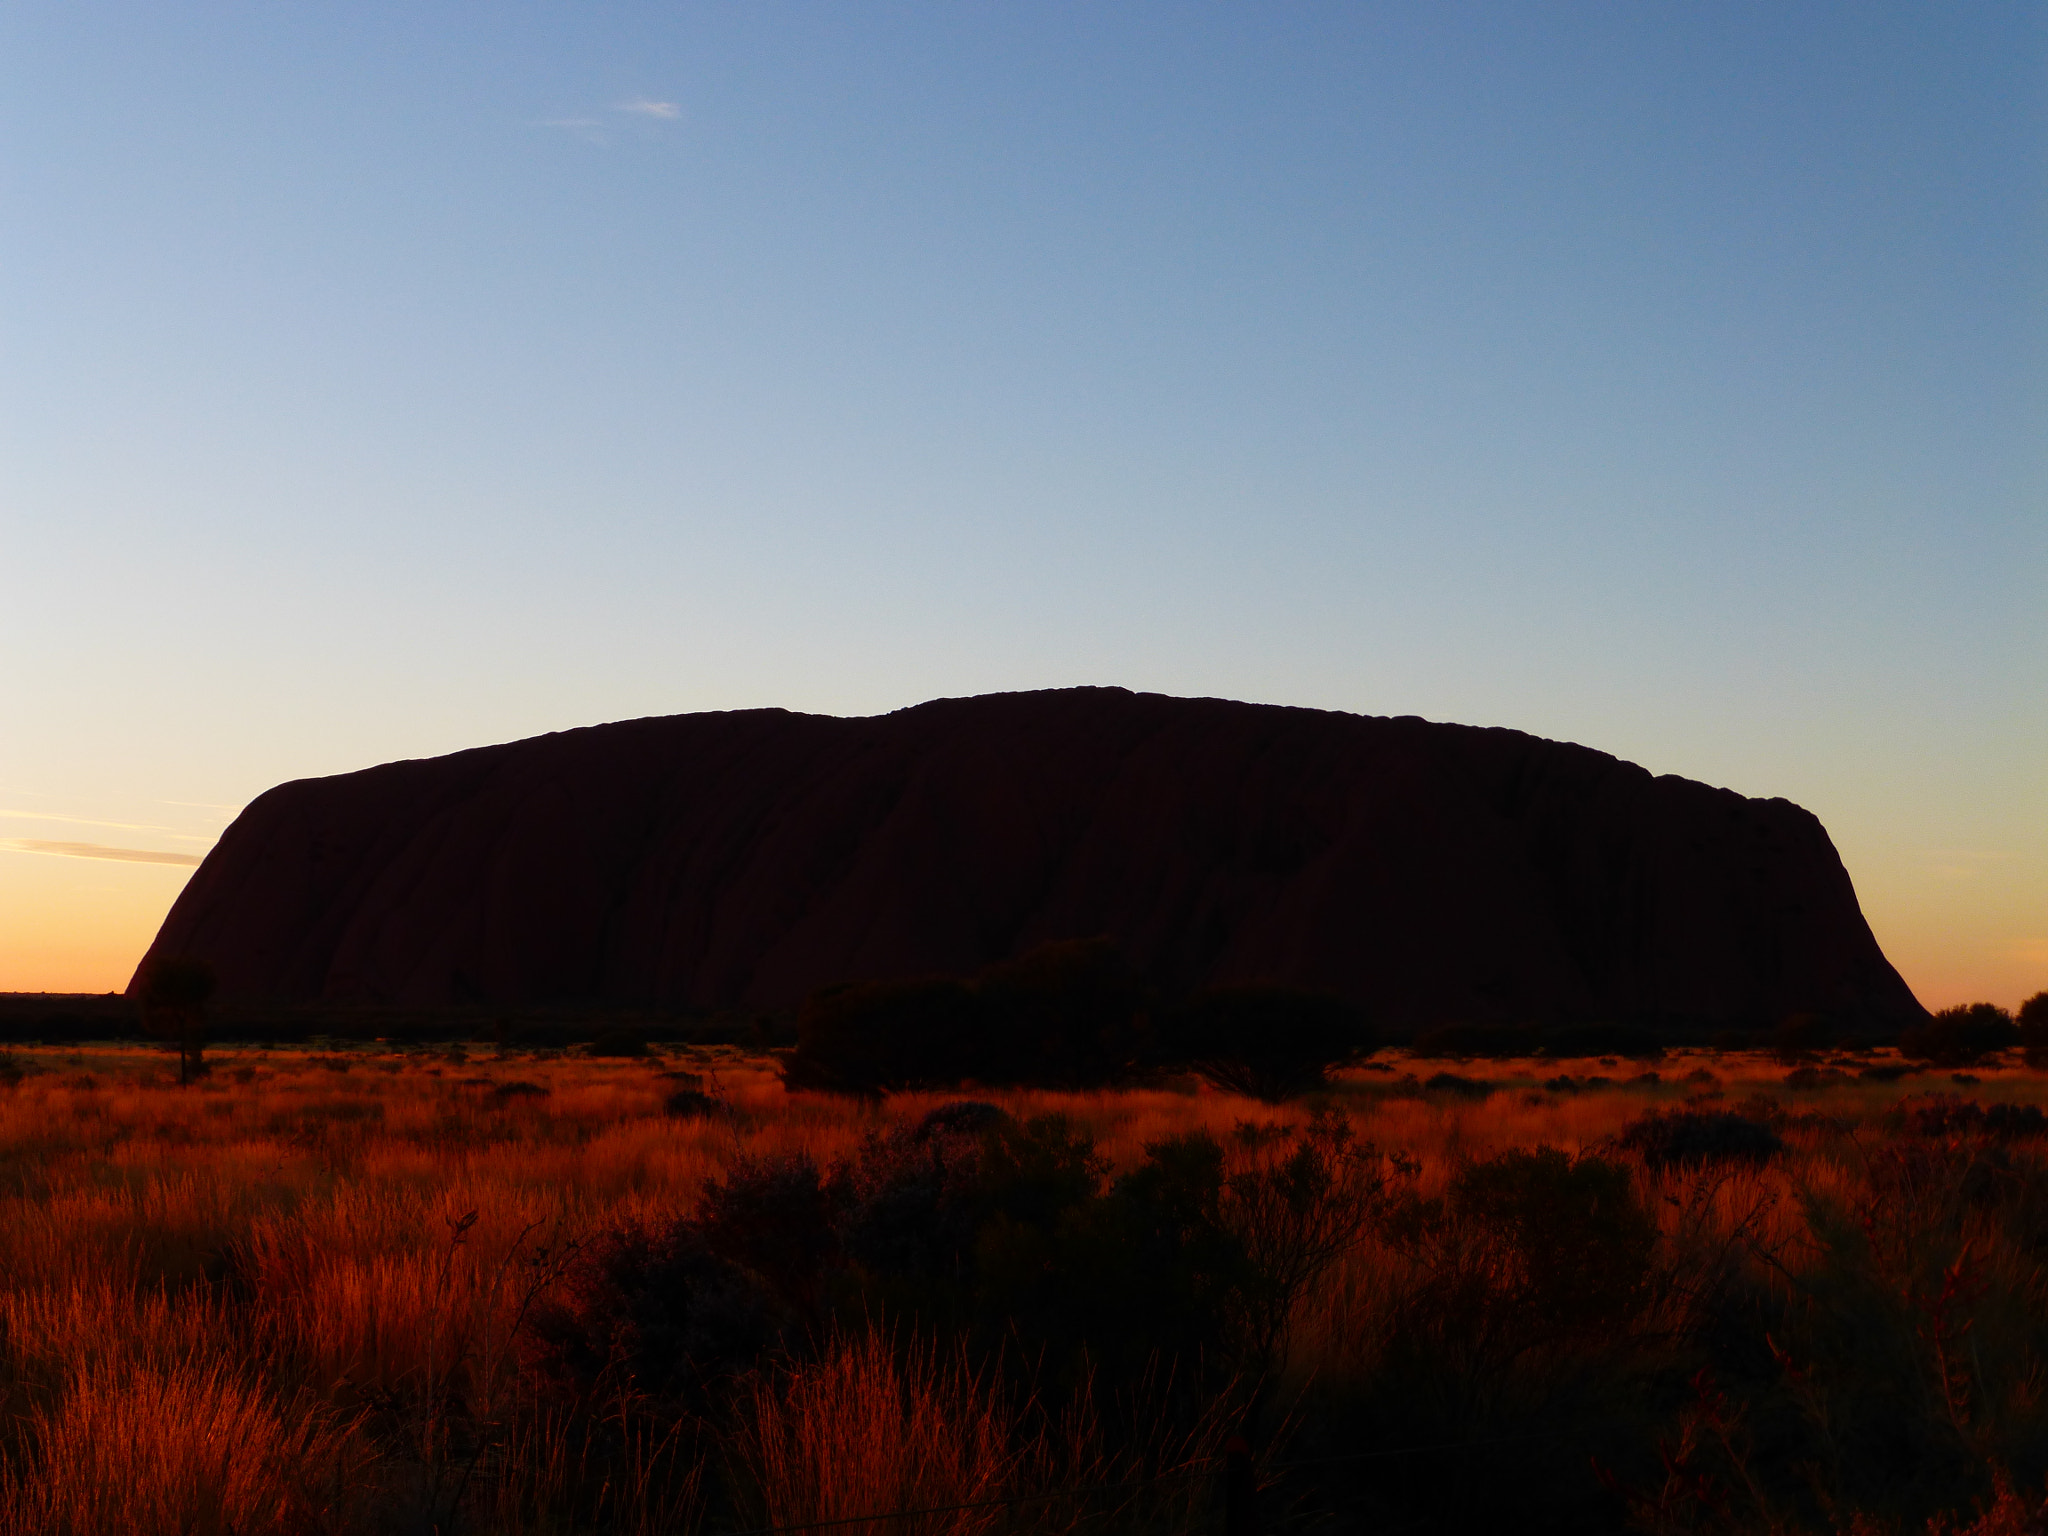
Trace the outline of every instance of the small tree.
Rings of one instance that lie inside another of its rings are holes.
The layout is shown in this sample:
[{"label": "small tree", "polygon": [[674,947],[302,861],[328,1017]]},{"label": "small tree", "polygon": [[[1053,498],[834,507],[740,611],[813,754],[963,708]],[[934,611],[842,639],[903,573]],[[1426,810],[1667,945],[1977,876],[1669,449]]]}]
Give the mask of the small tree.
[{"label": "small tree", "polygon": [[1161,1065],[1191,1070],[1222,1089],[1273,1103],[1323,1086],[1330,1069],[1373,1051],[1374,1032],[1359,1010],[1334,997],[1269,986],[1220,987],[1197,995],[1163,1020],[1157,1054]]},{"label": "small tree", "polygon": [[217,985],[213,969],[203,960],[178,957],[155,957],[145,962],[137,977],[136,990],[145,1031],[153,1037],[177,1042],[180,1056],[180,1084],[185,1084],[203,1073],[204,1010]]},{"label": "small tree", "polygon": [[2020,1005],[2015,1016],[2015,1020],[2028,1065],[2038,1068],[2048,1067],[2048,990],[2035,994]]},{"label": "small tree", "polygon": [[1780,1060],[1790,1065],[1810,1060],[1816,1052],[1826,1047],[1833,1040],[1832,1022],[1824,1015],[1807,1012],[1790,1014],[1780,1021],[1773,1033],[1773,1049]]},{"label": "small tree", "polygon": [[1942,1009],[1924,1024],[1902,1032],[1899,1042],[1900,1053],[1908,1059],[1927,1061],[1937,1066],[1954,1067],[1974,1065],[1989,1056],[2020,1043],[2020,1033],[2011,1016],[1995,1004],[1983,1002]]}]

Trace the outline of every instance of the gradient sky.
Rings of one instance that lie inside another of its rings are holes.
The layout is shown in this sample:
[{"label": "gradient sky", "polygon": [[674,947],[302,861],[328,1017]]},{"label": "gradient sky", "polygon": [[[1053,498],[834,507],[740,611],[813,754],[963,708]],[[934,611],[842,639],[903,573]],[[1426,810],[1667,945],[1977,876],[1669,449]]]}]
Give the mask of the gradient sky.
[{"label": "gradient sky", "polygon": [[1816,811],[1833,833],[1881,943],[1926,1004],[2017,1000],[2048,985],[2048,19],[2037,4],[717,4],[14,4],[0,20],[0,990],[118,988],[196,860],[240,805],[272,783],[614,718],[757,705],[871,714],[937,696],[1089,683],[1515,727]]}]

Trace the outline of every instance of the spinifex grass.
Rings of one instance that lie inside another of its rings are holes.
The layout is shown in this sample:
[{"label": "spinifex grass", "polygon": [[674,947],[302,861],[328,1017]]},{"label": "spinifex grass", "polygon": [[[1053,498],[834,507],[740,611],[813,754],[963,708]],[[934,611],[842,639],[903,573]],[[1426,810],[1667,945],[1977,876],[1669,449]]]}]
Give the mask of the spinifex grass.
[{"label": "spinifex grass", "polygon": [[[610,1403],[565,1410],[522,1375],[518,1330],[580,1247],[620,1224],[674,1221],[735,1158],[807,1154],[823,1167],[950,1098],[981,1097],[1023,1117],[1064,1115],[1113,1170],[1135,1167],[1161,1139],[1200,1129],[1249,1146],[1243,1126],[1304,1126],[1315,1105],[1269,1106],[1186,1082],[1144,1091],[905,1094],[879,1105],[784,1092],[771,1061],[724,1049],[619,1061],[531,1054],[215,1049],[208,1078],[183,1089],[159,1049],[15,1050],[21,1082],[0,1092],[0,1385],[6,1393],[0,1532],[674,1531],[1029,1495],[1039,1503],[873,1530],[1050,1530],[1101,1521],[1103,1505],[1042,1498],[1066,1480],[1113,1482],[1136,1464],[1103,1450],[1064,1402],[1032,1403],[941,1346],[880,1331],[828,1340],[805,1364],[767,1361],[731,1394],[741,1411],[711,1438],[664,1421],[624,1386]],[[1708,1517],[1652,1486],[1656,1446],[1686,1447],[1721,1529],[1843,1529],[1891,1496],[1872,1462],[1910,1440],[1927,1497],[1884,1506],[1919,1529],[1942,1488],[1991,1487],[2000,1467],[2037,1482],[2048,1448],[2041,1359],[2048,1202],[2035,1144],[1938,1146],[1889,1130],[1882,1116],[1900,1097],[1951,1086],[1945,1074],[1892,1083],[1818,1074],[1788,1088],[1786,1068],[1764,1057],[1682,1053],[1642,1070],[1598,1061],[1452,1067],[1402,1059],[1345,1079],[1316,1101],[1397,1162],[1408,1209],[1442,1209],[1426,1242],[1394,1221],[1366,1223],[1333,1268],[1299,1294],[1265,1398],[1300,1429],[1294,1454],[1341,1456],[1381,1444],[1394,1418],[1457,1402],[1465,1436],[1571,1393],[1627,1461],[1621,1400],[1645,1418],[1605,1519],[1671,1531]],[[1520,1147],[1595,1153],[1646,1112],[1706,1099],[1773,1115],[1788,1150],[1765,1166],[1650,1168],[1621,1157],[1657,1227],[1656,1256],[1623,1338],[1531,1337],[1447,1385],[1402,1347],[1450,1264],[1481,1290],[1515,1280],[1457,1226],[1460,1171]],[[1679,1398],[1626,1385],[1679,1359],[1712,1329],[1748,1328],[1759,1341],[1739,1430]],[[1414,1498],[1298,1477],[1273,1493],[1273,1517],[1347,1507],[1413,1510]],[[1965,1091],[1984,1101],[2048,1101],[2040,1077],[1986,1070]],[[1177,1495],[1126,1527],[1202,1530],[1211,1502]],[[688,1118],[663,1111],[680,1067],[704,1080],[722,1111]],[[1144,1465],[1200,1467],[1222,1431]],[[1881,1388],[1901,1430],[1889,1441],[1858,1395]]]}]

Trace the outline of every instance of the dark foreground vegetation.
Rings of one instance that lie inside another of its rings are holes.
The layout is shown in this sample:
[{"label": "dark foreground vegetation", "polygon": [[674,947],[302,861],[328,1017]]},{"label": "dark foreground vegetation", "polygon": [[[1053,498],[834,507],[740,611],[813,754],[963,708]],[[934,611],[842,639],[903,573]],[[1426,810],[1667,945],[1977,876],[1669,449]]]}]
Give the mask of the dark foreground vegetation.
[{"label": "dark foreground vegetation", "polygon": [[[1,1532],[345,1532],[1132,1531],[2023,1532],[2048,1480],[2048,1082],[2026,1064],[2037,1009],[1967,1058],[1840,1050],[1807,1036],[1743,1054],[1435,1060],[1387,1051],[1294,1097],[1205,1046],[1151,1086],[791,1092],[788,1058],[627,1037],[593,1051],[475,1043],[261,1051],[217,1041],[181,1088],[182,1024],[159,1046],[16,1049],[0,1061]],[[1271,1002],[1233,994],[1192,1004],[1178,1038],[1201,1043],[1204,1019]],[[998,976],[971,1005],[1029,1010],[1030,986]]]}]

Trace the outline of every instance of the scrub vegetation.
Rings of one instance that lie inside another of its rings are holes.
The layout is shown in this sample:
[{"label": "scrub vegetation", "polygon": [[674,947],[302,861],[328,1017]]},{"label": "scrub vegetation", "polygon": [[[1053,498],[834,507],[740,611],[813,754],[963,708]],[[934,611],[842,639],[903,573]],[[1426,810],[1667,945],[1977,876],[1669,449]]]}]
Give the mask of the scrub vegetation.
[{"label": "scrub vegetation", "polygon": [[[1384,1052],[1296,1098],[1193,1066],[1154,1087],[792,1092],[776,1055],[655,1043],[642,1054],[476,1047],[215,1045],[182,1088],[179,1044],[12,1048],[0,1077],[0,1532],[746,1532],[911,1509],[932,1512],[826,1526],[867,1536],[1002,1532],[1316,1530],[1993,1533],[2029,1531],[2048,1470],[2048,1086],[2024,1061],[2040,1045],[1965,1019],[1931,1055],[1797,1048],[1531,1060]],[[980,1006],[1027,1009],[1027,984],[994,977]]]}]

